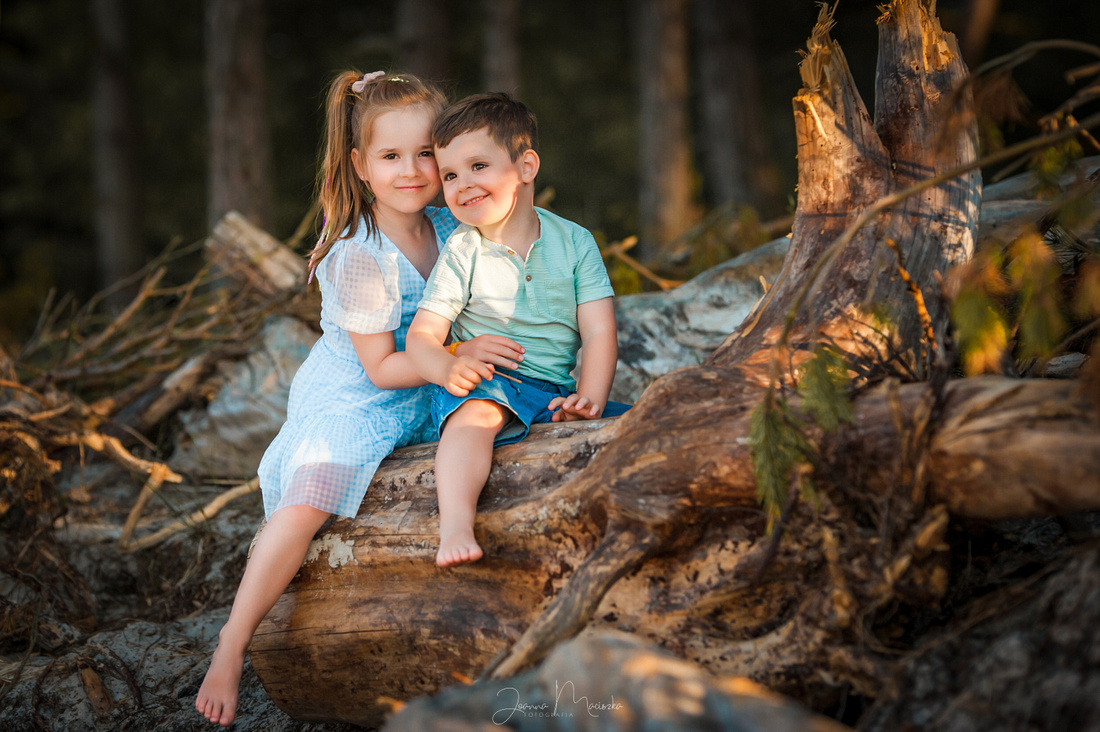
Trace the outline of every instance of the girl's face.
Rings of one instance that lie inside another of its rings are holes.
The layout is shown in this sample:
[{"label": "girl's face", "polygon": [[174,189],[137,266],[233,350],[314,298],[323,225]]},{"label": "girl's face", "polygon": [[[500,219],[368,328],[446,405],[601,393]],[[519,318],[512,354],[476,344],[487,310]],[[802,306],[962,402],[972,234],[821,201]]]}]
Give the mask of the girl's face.
[{"label": "girl's face", "polygon": [[376,117],[373,122],[366,150],[352,149],[352,160],[358,176],[369,185],[375,196],[374,204],[383,215],[388,211],[413,214],[422,211],[439,192],[441,185],[430,137],[430,131],[433,120],[428,109],[421,104],[388,111]]}]

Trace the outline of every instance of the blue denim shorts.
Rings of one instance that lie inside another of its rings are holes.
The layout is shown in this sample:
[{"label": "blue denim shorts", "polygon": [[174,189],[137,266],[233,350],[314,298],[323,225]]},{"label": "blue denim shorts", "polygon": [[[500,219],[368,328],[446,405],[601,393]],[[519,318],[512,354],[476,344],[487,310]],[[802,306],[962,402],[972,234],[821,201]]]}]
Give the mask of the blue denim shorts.
[{"label": "blue denim shorts", "polygon": [[[549,402],[557,396],[566,397],[572,393],[568,388],[509,370],[508,375],[518,379],[520,384],[498,374],[490,381],[483,380],[465,397],[456,397],[437,385],[432,390],[431,414],[435,431],[435,439],[439,438],[447,418],[464,402],[470,400],[487,400],[495,402],[506,408],[513,416],[500,431],[494,441],[495,446],[518,442],[528,434],[531,424],[551,423],[553,412],[548,409]],[[620,416],[629,409],[630,405],[609,401],[603,411],[602,417]]]}]

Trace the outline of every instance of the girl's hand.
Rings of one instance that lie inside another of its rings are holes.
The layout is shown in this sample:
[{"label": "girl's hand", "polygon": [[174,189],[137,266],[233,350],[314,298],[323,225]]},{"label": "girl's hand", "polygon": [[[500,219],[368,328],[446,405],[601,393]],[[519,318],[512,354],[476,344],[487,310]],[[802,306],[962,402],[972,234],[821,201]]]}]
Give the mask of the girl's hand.
[{"label": "girl's hand", "polygon": [[563,422],[585,420],[598,418],[602,412],[603,407],[585,397],[575,393],[565,397],[555,397],[548,405],[548,409],[553,412],[552,422]]},{"label": "girl's hand", "polygon": [[468,341],[462,342],[455,349],[455,356],[469,356],[482,362],[509,369],[516,369],[519,362],[523,362],[525,349],[512,339],[497,335],[480,335]]},{"label": "girl's hand", "polygon": [[493,380],[494,366],[468,356],[459,356],[454,361],[448,371],[445,380],[442,385],[448,392],[456,396],[465,396],[483,380]]}]

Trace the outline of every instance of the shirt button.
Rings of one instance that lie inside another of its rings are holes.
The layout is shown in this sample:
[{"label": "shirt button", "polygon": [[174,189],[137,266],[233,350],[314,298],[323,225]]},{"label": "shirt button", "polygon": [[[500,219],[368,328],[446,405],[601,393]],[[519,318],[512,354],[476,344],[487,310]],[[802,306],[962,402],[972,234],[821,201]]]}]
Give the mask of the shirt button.
[{"label": "shirt button", "polygon": [[510,249],[508,249],[507,252],[510,255],[515,255],[516,253],[516,252]]},{"label": "shirt button", "polygon": [[526,277],[526,281],[531,281],[532,278],[531,275],[527,275]]}]

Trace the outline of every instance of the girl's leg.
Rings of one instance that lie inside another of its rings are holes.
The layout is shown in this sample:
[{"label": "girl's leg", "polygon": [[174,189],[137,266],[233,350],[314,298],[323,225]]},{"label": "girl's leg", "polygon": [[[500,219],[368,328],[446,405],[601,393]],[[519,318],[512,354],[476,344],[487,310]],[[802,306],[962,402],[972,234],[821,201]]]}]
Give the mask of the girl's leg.
[{"label": "girl's leg", "polygon": [[210,721],[227,727],[234,720],[238,697],[239,685],[247,647],[257,627],[298,571],[313,537],[330,514],[306,504],[278,509],[263,529],[249,559],[232,606],[230,616],[220,632],[218,644],[196,699],[196,709]]},{"label": "girl's leg", "polygon": [[440,518],[440,545],[435,562],[442,567],[475,561],[484,555],[475,539],[473,531],[477,500],[489,474],[494,439],[507,420],[504,408],[489,400],[471,400],[465,402],[448,417],[438,445],[435,463],[435,472]]}]

